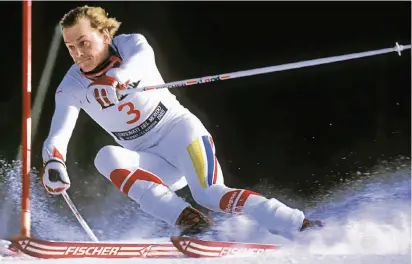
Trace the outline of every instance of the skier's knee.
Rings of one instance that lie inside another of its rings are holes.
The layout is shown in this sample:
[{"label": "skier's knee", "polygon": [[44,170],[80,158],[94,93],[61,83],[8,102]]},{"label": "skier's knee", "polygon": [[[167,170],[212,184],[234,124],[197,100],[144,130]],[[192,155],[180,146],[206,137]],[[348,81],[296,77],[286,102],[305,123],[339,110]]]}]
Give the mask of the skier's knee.
[{"label": "skier's knee", "polygon": [[192,196],[194,201],[201,206],[205,207],[206,208],[211,209],[209,203],[210,205],[207,193],[205,191],[201,191],[199,192],[192,192]]},{"label": "skier's knee", "polygon": [[196,203],[200,205],[213,211],[219,211],[219,205],[217,201],[218,197],[221,197],[224,193],[227,188],[227,186],[214,184],[206,188],[204,188],[195,192],[192,192],[192,196]]},{"label": "skier's knee", "polygon": [[108,163],[112,163],[116,158],[114,153],[116,152],[115,149],[119,147],[116,146],[105,146],[99,150],[94,160],[94,164],[96,168],[99,172],[107,177],[108,175],[106,171],[105,173],[105,169],[108,167],[113,167]]},{"label": "skier's knee", "polygon": [[109,146],[104,147],[100,149],[95,158],[94,163],[97,170],[107,178],[109,178],[112,172],[117,169],[126,169],[130,171],[134,171],[135,169],[139,168],[139,163],[140,159],[138,153],[118,146]]}]

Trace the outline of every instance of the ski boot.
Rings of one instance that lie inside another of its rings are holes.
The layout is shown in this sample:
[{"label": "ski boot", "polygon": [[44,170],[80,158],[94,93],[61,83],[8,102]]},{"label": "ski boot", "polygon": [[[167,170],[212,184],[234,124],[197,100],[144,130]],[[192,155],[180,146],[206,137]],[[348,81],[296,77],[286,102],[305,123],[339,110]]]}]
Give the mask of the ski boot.
[{"label": "ski boot", "polygon": [[326,226],[324,225],[326,224],[322,221],[318,220],[312,220],[305,218],[303,221],[303,222],[302,226],[300,230],[301,232],[311,228],[322,227]]},{"label": "ski boot", "polygon": [[205,231],[212,225],[212,221],[206,216],[199,211],[192,207],[186,207],[179,216],[176,222],[176,224],[181,230],[180,236],[191,235],[196,235],[201,233]]}]

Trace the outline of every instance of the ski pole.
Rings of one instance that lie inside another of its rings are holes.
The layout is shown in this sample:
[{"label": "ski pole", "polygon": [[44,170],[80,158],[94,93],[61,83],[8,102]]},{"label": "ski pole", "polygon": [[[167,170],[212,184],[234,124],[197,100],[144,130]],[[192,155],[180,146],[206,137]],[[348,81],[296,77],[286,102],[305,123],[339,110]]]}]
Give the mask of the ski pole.
[{"label": "ski pole", "polygon": [[65,200],[69,207],[72,211],[83,228],[88,235],[90,239],[96,242],[98,242],[99,241],[90,228],[79,212],[73,203],[66,191],[62,191],[64,192],[62,194]]},{"label": "ski pole", "polygon": [[411,49],[411,45],[405,45],[407,46],[399,45],[396,41],[396,46],[392,48],[389,48],[349,54],[337,56],[323,58],[290,63],[274,66],[265,67],[253,69],[209,76],[166,83],[152,86],[138,87],[129,86],[123,90],[118,91],[122,95],[124,95],[136,92],[140,92],[158,89],[168,89],[198,84],[207,83],[231,79],[256,75],[274,72],[287,70],[312,66],[354,59],[382,54],[392,52],[397,52],[401,57],[401,52],[406,49]]}]

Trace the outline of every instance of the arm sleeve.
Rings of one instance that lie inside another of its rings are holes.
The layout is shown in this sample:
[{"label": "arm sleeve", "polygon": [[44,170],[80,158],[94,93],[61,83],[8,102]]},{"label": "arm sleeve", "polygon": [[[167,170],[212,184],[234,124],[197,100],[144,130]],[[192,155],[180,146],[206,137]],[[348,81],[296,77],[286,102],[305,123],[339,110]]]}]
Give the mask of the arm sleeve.
[{"label": "arm sleeve", "polygon": [[51,159],[56,158],[66,161],[67,147],[76,123],[78,118],[81,107],[80,106],[80,102],[73,94],[69,93],[62,88],[58,88],[55,97],[55,108],[51,123],[49,134],[43,145],[42,156],[44,163]]},{"label": "arm sleeve", "polygon": [[153,73],[153,69],[156,68],[155,57],[154,51],[144,36],[140,34],[132,34],[122,37],[125,38],[121,40],[118,45],[119,47],[119,52],[123,58],[122,64],[120,67],[123,71],[120,77],[120,81],[124,82],[128,80],[135,82],[141,80],[143,76]]}]

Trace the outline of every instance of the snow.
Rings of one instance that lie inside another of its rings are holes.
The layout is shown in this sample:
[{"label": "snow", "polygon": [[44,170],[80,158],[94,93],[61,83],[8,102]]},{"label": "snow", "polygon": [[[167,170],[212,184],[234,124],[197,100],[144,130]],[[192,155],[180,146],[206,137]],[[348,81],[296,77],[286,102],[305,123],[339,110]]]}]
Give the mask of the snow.
[{"label": "snow", "polygon": [[[183,263],[235,263],[317,264],[349,264],[372,263],[376,264],[411,263],[411,186],[410,165],[398,165],[394,170],[385,166],[377,170],[359,175],[352,180],[338,186],[316,202],[315,206],[305,211],[312,217],[324,219],[328,225],[323,229],[318,231],[304,233],[296,243],[273,235],[261,229],[253,222],[243,216],[221,219],[216,229],[219,239],[246,242],[276,243],[284,245],[284,249],[272,254],[255,257],[224,258],[218,259],[97,259],[23,260],[15,258],[2,258],[1,263],[43,264],[48,263],[59,264],[94,263],[98,264],[111,263],[158,263],[162,264]],[[100,230],[113,230],[117,223],[123,223],[131,228],[128,232],[116,233],[123,240],[140,242],[151,240],[159,242],[167,239],[167,233],[161,225],[144,214],[133,212],[122,212],[120,217],[118,211],[98,211],[103,217],[92,218],[95,211],[82,210],[84,217],[91,225],[98,237],[108,237],[107,233]],[[37,226],[38,238],[61,240],[70,236],[71,240],[87,240],[87,236],[82,231],[74,217],[68,214],[63,217],[60,215],[71,211],[62,203],[62,212],[54,212],[40,189],[33,192],[34,200],[33,206],[38,216],[34,216],[33,225]],[[0,206],[2,225],[0,229],[0,237],[4,237],[17,221],[12,221],[10,214],[6,213],[16,206],[19,198],[18,181],[12,181],[13,177],[18,177],[14,166],[8,166],[9,170],[3,172],[8,174],[10,180],[0,187],[0,198],[8,198]],[[111,203],[123,198],[110,197],[107,203]],[[103,225],[102,219],[106,220],[108,225]],[[104,204],[104,208],[110,208],[109,204]],[[8,188],[9,193],[1,192]],[[156,233],[158,237],[150,237]]]}]

